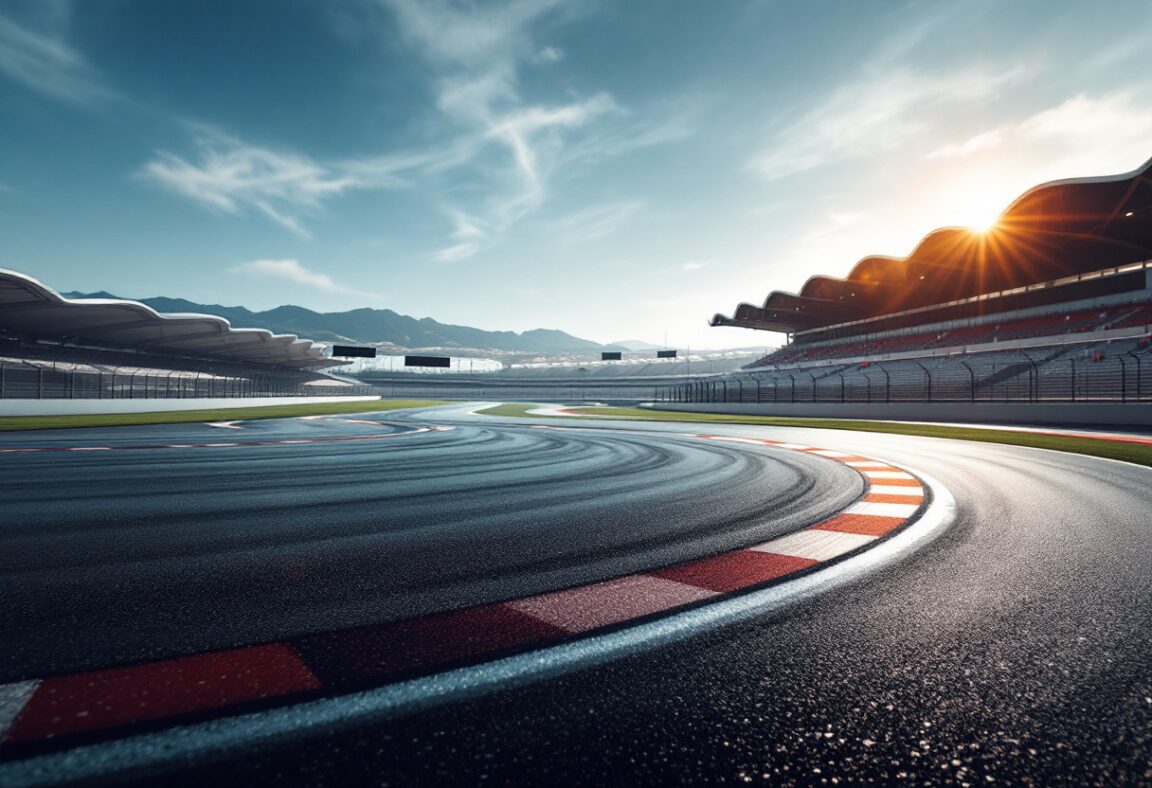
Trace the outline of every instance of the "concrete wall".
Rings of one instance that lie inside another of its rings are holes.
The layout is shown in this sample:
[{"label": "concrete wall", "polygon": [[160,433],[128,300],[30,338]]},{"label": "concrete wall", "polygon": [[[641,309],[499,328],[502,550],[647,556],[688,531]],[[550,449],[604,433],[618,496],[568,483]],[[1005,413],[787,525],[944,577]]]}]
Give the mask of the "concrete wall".
[{"label": "concrete wall", "polygon": [[355,402],[377,400],[377,396],[360,396],[334,397],[301,397],[148,399],[0,399],[0,416],[79,415],[179,411],[222,408],[240,408],[279,405],[295,405],[340,402]]},{"label": "concrete wall", "polygon": [[1048,425],[1096,425],[1152,427],[1152,403],[1127,404],[1101,403],[814,403],[709,404],[703,403],[650,403],[643,406],[661,410],[724,414],[942,422]]}]

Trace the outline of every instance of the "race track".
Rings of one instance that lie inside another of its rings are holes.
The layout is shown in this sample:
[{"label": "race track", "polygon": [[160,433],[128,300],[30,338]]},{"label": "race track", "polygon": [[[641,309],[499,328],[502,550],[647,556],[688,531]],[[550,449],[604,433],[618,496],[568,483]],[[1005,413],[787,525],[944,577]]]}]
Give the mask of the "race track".
[{"label": "race track", "polygon": [[424,433],[358,416],[309,420],[254,421],[228,428],[200,424],[38,434],[2,442],[5,448],[68,446],[86,451],[0,453],[7,492],[0,506],[0,596],[9,601],[0,620],[0,642],[18,645],[0,653],[0,682],[275,640],[290,635],[375,623],[579,585],[755,543],[817,521],[861,495],[860,475],[825,459],[783,451],[756,450],[673,435],[558,431],[470,424]]},{"label": "race track", "polygon": [[[411,715],[303,733],[253,748],[233,748],[179,775],[186,782],[237,784],[301,777],[308,782],[650,784],[847,781],[1147,783],[1152,771],[1152,470],[1121,463],[1009,446],[835,431],[709,425],[708,432],[794,441],[879,457],[937,478],[957,500],[956,521],[935,542],[859,582],[834,588],[777,612],[525,687],[444,702]],[[827,460],[767,448],[695,441],[699,425],[564,421],[590,430],[535,430],[531,420],[502,421],[454,408],[380,417],[396,427],[325,420],[244,424],[244,430],[192,426],[49,436],[70,446],[107,446],[111,440],[155,444],[332,438],[385,430],[396,437],[328,443],[0,455],[7,490],[2,537],[4,612],[4,681],[48,664],[63,670],[247,642],[294,632],[398,617],[570,585],[739,546],[811,523],[859,495],[858,475]],[[428,423],[452,430],[397,434]]]}]

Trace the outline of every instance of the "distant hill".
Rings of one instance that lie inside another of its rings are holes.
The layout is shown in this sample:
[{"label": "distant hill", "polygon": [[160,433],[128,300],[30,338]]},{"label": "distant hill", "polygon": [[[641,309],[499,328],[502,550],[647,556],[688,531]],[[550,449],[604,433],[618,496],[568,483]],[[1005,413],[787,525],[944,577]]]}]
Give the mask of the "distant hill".
[{"label": "distant hill", "polygon": [[625,340],[611,343],[612,345],[621,347],[631,351],[653,351],[663,349],[661,346],[653,344],[640,340]]},{"label": "distant hill", "polygon": [[[254,312],[244,307],[200,304],[180,298],[156,297],[136,300],[164,313],[195,313],[215,315],[227,319],[235,328],[263,328],[278,333],[289,333],[317,341],[369,344],[391,344],[399,349],[430,348],[490,350],[544,354],[598,351],[604,349],[622,349],[579,338],[558,330],[536,329],[520,333],[509,331],[488,331],[475,328],[441,323],[431,318],[415,318],[388,310],[362,308],[344,312],[320,313],[299,306],[287,305],[260,312]],[[106,292],[85,293],[70,292],[62,294],[69,298],[118,298]]]}]

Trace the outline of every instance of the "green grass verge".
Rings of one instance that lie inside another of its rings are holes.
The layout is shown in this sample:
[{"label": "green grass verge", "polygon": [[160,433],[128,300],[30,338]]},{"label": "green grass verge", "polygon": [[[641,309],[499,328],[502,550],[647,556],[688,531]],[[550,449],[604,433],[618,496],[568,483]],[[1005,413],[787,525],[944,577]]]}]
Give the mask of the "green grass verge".
[{"label": "green grass verge", "polygon": [[310,404],[244,407],[178,411],[161,411],[140,413],[45,416],[0,417],[0,431],[122,426],[133,425],[282,418],[315,415],[372,412],[439,405],[449,403],[433,400],[376,400],[372,401],[320,403]]},{"label": "green grass verge", "polygon": [[[696,413],[620,407],[572,407],[570,411],[580,414],[638,420],[672,422],[721,423],[850,430],[976,441],[1049,449],[1127,461],[1152,467],[1152,445],[1067,436],[1037,434],[993,429],[882,421]],[[526,412],[535,405],[504,404],[480,411],[487,415],[562,419],[567,417],[542,417]]]}]

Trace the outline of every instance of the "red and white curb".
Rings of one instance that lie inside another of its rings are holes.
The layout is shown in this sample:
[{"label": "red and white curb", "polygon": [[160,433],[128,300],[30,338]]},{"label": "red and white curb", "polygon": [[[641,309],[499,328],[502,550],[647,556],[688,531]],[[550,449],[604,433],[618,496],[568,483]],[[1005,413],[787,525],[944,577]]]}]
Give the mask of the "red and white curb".
[{"label": "red and white curb", "polygon": [[817,455],[853,468],[866,479],[865,495],[844,510],[810,527],[761,543],[715,556],[550,593],[395,622],[291,638],[284,641],[0,685],[0,755],[19,757],[218,717],[225,709],[238,719],[277,713],[281,721],[291,718],[291,708],[310,708],[347,698],[403,699],[449,679],[475,685],[478,670],[507,684],[518,673],[533,674],[600,650],[615,653],[626,643],[666,639],[685,622],[730,620],[736,609],[747,615],[836,577],[864,571],[870,556],[884,554],[889,561],[924,537],[908,525],[942,527],[951,516],[950,496],[934,482],[927,489],[922,475],[864,456],[776,441],[720,435],[696,435],[698,439],[762,445]]}]

